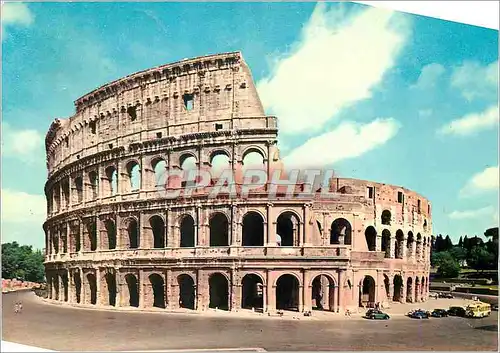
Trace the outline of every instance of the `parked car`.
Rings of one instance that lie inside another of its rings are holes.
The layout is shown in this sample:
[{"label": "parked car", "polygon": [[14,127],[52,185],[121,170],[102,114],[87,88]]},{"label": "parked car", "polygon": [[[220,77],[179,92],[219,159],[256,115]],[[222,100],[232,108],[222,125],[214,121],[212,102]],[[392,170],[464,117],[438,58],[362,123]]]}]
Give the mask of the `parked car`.
[{"label": "parked car", "polygon": [[431,314],[427,311],[421,309],[417,309],[409,313],[409,317],[411,318],[418,319],[429,319],[430,315]]},{"label": "parked car", "polygon": [[443,309],[436,309],[432,311],[431,316],[434,317],[439,318],[443,317],[447,317],[448,315],[448,314],[447,310]]},{"label": "parked car", "polygon": [[386,320],[390,318],[390,316],[386,313],[382,312],[381,310],[373,309],[369,309],[365,314],[365,318],[370,319],[382,320]]},{"label": "parked car", "polygon": [[448,309],[448,315],[451,316],[455,316],[464,317],[466,312],[464,307],[458,306],[453,306]]},{"label": "parked car", "polygon": [[493,306],[492,304],[492,310],[494,311],[498,311],[498,304],[494,304]]},{"label": "parked car", "polygon": [[445,293],[441,292],[440,294],[439,292],[439,298],[453,299],[455,297],[450,293]]},{"label": "parked car", "polygon": [[434,292],[430,292],[429,294],[429,298],[439,299],[438,298],[438,293]]}]

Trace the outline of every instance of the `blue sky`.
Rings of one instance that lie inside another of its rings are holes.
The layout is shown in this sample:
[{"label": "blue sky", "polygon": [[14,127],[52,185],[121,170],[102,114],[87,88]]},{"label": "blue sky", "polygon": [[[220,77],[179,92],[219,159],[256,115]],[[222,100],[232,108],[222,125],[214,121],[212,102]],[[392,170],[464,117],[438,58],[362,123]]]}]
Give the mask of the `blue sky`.
[{"label": "blue sky", "polygon": [[54,117],[70,117],[74,112],[73,100],[107,82],[140,70],[185,58],[240,49],[251,69],[267,112],[278,116],[280,127],[279,142],[285,162],[292,166],[304,162],[333,167],[340,176],[360,178],[404,186],[429,198],[433,205],[433,233],[449,234],[455,241],[462,235],[481,235],[485,229],[498,224],[498,31],[414,15],[391,12],[351,3],[316,4],[312,3],[48,3],[10,4],[2,7],[2,242],[15,240],[42,248],[44,240],[41,225],[45,216],[43,189],[46,177],[44,146],[45,133]]}]

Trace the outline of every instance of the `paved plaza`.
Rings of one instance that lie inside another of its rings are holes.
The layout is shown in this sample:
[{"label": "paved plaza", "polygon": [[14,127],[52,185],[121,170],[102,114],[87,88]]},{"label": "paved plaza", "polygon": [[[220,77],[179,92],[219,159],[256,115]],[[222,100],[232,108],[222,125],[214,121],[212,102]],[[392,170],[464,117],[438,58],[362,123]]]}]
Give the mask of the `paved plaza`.
[{"label": "paved plaza", "polygon": [[[314,319],[293,320],[290,315],[286,318],[250,319],[228,313],[213,314],[209,316],[197,314],[175,314],[113,311],[80,309],[47,304],[30,292],[3,294],[3,340],[55,350],[139,350],[257,348],[269,351],[286,350],[478,350],[497,350],[498,316],[496,311],[488,318],[476,320],[452,317],[443,319],[413,320],[395,312],[389,321],[370,321],[357,316],[347,319],[337,315],[331,320],[320,320],[317,314]],[[11,310],[18,299],[23,301],[23,314],[16,314]],[[430,306],[431,301],[420,306]],[[406,308],[400,307],[402,313]]]}]

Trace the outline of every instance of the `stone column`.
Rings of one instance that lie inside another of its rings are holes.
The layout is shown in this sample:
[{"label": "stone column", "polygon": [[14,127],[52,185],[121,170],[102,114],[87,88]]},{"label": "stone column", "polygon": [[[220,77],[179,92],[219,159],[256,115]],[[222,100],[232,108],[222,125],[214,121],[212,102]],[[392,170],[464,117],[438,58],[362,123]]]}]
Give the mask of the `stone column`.
[{"label": "stone column", "polygon": [[277,309],[276,308],[275,287],[272,278],[271,274],[268,269],[267,273],[266,271],[267,276],[266,280],[267,286],[267,303],[268,303],[267,307],[267,311],[269,312],[273,312]]},{"label": "stone column", "polygon": [[230,230],[230,238],[231,236],[229,243],[230,246],[238,246],[237,236],[238,232],[238,228],[237,212],[236,207],[234,204],[230,206],[231,213]]},{"label": "stone column", "polygon": [[266,246],[275,246],[276,244],[275,228],[273,228],[273,226],[275,227],[275,224],[272,219],[273,215],[272,208],[273,204],[271,203],[267,203],[267,209],[266,207],[267,215],[267,220],[266,218],[267,226],[267,231]]},{"label": "stone column", "polygon": [[144,270],[140,269],[139,272],[139,308],[145,308],[145,293],[147,284],[146,282]]},{"label": "stone column", "polygon": [[95,272],[96,282],[96,305],[100,305],[101,303],[101,272],[99,267],[98,267]]},{"label": "stone column", "polygon": [[116,297],[115,306],[118,307],[122,306],[122,295],[123,297],[122,279],[119,271],[117,270],[119,269],[115,269],[116,292]]},{"label": "stone column", "polygon": [[67,287],[68,289],[67,294],[68,292],[67,298],[67,302],[69,303],[73,303],[74,301],[74,291],[75,291],[73,278],[72,273],[73,272],[68,269],[67,272]]},{"label": "stone column", "polygon": [[395,258],[396,242],[396,235],[391,233],[391,236],[389,241],[390,245],[390,258],[394,259]]},{"label": "stone column", "polygon": [[240,308],[241,301],[240,296],[241,290],[241,286],[235,269],[231,269],[230,274],[230,282],[231,280],[230,287],[230,298],[231,300],[229,309],[231,310],[229,311],[238,311]]},{"label": "stone column", "polygon": [[172,297],[172,284],[171,286],[172,280],[172,271],[171,269],[167,269],[165,275],[165,288],[166,308],[170,309],[171,308],[173,307],[174,300]]},{"label": "stone column", "polygon": [[376,249],[374,249],[378,252],[382,250],[381,249],[382,238],[381,234],[377,234],[376,237]]},{"label": "stone column", "polygon": [[194,238],[195,248],[203,244],[200,241],[199,233],[200,225],[200,212],[201,206],[197,205],[195,208],[195,220]]},{"label": "stone column", "polygon": [[339,270],[338,273],[338,278],[337,295],[338,305],[339,311],[344,311],[345,307],[344,298],[344,290],[345,274],[345,270]]},{"label": "stone column", "polygon": [[306,286],[303,284],[304,285],[299,285],[298,300],[299,298],[298,305],[299,303],[298,308],[299,312],[303,312],[304,311],[305,295],[306,289],[305,291]]}]

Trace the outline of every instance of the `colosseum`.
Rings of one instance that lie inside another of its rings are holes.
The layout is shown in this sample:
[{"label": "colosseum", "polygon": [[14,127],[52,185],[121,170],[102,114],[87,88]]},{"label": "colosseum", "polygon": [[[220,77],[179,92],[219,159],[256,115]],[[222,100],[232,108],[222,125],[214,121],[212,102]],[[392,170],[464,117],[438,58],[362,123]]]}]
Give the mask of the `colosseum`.
[{"label": "colosseum", "polygon": [[215,169],[215,165],[225,165],[238,176],[234,182],[241,186],[241,176],[246,166],[259,164],[265,171],[284,170],[277,146],[278,126],[276,117],[266,115],[247,65],[239,51],[188,59],[139,72],[102,86],[75,101],[76,112],[71,118],[54,120],[46,136],[48,179],[45,186],[48,216],[44,226],[46,246],[45,266],[50,300],[77,305],[144,309],[249,311],[272,313],[281,310],[304,312],[319,310],[341,313],[345,310],[372,306],[376,303],[395,305],[399,302],[425,301],[428,297],[432,222],[430,202],[417,193],[398,186],[333,176],[325,187],[338,195],[333,199],[323,199],[314,193],[307,199],[287,194],[270,200],[267,191],[272,180],[244,197],[230,197],[223,193],[207,198],[210,187],[197,188],[191,194],[173,199],[158,191],[186,188],[186,181],[171,178],[165,183],[160,176],[167,171],[185,171],[195,168]]}]

